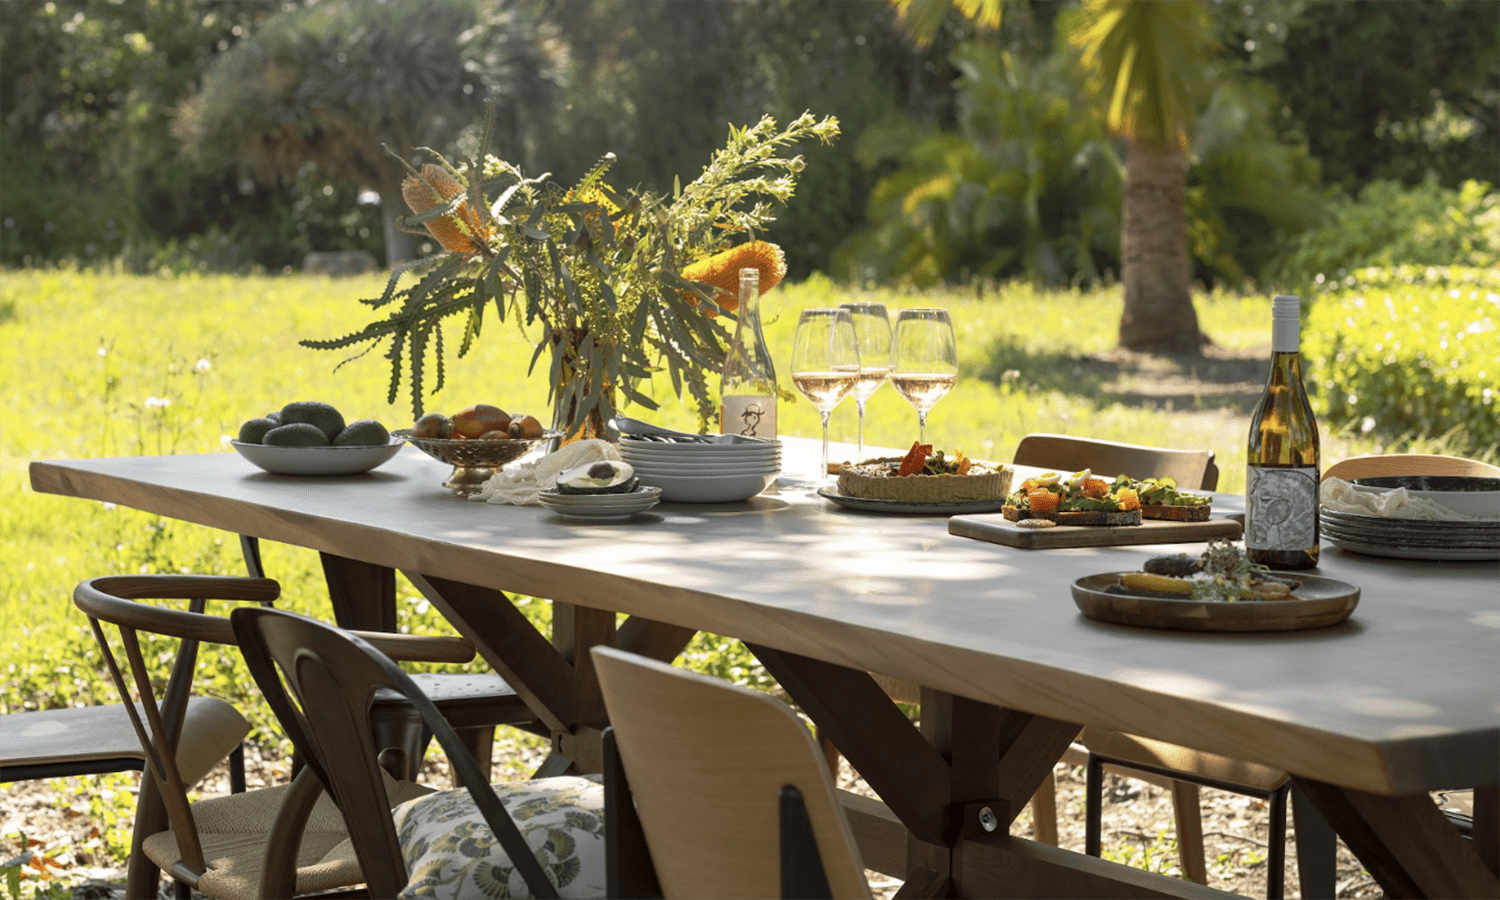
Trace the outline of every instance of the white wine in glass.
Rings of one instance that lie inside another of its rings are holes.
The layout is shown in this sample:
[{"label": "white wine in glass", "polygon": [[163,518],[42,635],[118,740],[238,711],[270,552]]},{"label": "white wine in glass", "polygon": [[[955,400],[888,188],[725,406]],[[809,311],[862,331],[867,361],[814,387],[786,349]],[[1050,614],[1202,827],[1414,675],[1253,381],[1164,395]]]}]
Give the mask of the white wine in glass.
[{"label": "white wine in glass", "polygon": [[890,367],[891,326],[886,308],[882,303],[861,301],[841,304],[840,308],[850,311],[859,345],[861,365],[859,378],[852,392],[856,402],[858,413],[858,460],[864,460],[863,425],[867,400],[889,379]]},{"label": "white wine in glass", "polygon": [[919,441],[925,443],[926,414],[956,385],[957,374],[956,343],[949,314],[945,309],[924,308],[900,311],[895,324],[891,355],[892,370],[889,379],[893,386],[917,410],[919,421]]},{"label": "white wine in glass", "polygon": [[826,480],[828,464],[828,425],[831,412],[855,387],[860,376],[860,352],[852,320],[847,309],[806,309],[800,315],[794,341],[791,365],[793,383],[821,414],[823,435],[822,462],[817,481]]}]

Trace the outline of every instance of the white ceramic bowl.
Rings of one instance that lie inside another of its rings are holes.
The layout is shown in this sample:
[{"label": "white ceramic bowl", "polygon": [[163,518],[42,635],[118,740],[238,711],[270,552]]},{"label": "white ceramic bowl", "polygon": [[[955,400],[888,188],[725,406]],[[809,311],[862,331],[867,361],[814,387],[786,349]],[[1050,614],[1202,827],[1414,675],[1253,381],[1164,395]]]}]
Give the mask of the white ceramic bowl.
[{"label": "white ceramic bowl", "polygon": [[776,473],[693,476],[689,475],[665,475],[654,473],[644,473],[637,470],[637,476],[643,484],[661,487],[663,501],[699,503],[730,502],[746,500],[764,491],[776,478]]},{"label": "white ceramic bowl", "polygon": [[1473,518],[1500,518],[1500,478],[1492,478],[1469,476],[1386,476],[1357,478],[1352,481],[1356,489],[1383,492],[1405,487],[1410,496],[1430,500],[1460,515]]},{"label": "white ceramic bowl", "polygon": [[382,446],[329,447],[286,447],[247,443],[231,440],[231,444],[241,456],[256,466],[270,473],[288,475],[349,475],[367,472],[383,464],[395,456],[405,443],[400,438],[392,438],[390,443]]}]

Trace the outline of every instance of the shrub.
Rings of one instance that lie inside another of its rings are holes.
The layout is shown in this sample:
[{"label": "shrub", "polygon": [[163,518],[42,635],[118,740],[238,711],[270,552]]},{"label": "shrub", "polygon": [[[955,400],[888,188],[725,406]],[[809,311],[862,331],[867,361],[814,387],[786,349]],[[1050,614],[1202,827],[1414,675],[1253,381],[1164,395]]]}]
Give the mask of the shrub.
[{"label": "shrub", "polygon": [[1374,181],[1359,192],[1358,199],[1339,198],[1332,202],[1329,222],[1300,236],[1278,267],[1287,284],[1305,284],[1339,278],[1357,269],[1370,266],[1493,267],[1500,265],[1500,198],[1487,183],[1470,180],[1454,191],[1430,181],[1408,188],[1394,181]]},{"label": "shrub", "polygon": [[1470,456],[1493,456],[1500,443],[1500,404],[1494,386],[1500,365],[1500,270],[1455,267],[1404,267],[1359,270],[1330,285],[1311,307],[1301,343],[1315,388],[1315,410],[1327,428],[1357,431],[1393,438],[1442,437],[1454,452]]}]

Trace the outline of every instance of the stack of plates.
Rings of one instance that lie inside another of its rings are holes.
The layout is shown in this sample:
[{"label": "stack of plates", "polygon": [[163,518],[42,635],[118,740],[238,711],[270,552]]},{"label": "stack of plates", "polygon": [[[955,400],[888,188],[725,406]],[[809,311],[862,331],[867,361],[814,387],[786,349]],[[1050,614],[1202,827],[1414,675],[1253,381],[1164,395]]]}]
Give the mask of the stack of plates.
[{"label": "stack of plates", "polygon": [[1500,520],[1438,521],[1388,518],[1335,511],[1325,508],[1320,511],[1321,535],[1336,546],[1362,554],[1396,558],[1442,560],[1500,560]]},{"label": "stack of plates", "polygon": [[720,443],[641,440],[622,435],[620,441],[621,458],[632,466],[641,483],[661,488],[663,500],[675,502],[729,502],[745,500],[760,493],[773,482],[780,471],[781,446],[779,441],[747,443]]},{"label": "stack of plates", "polygon": [[627,519],[656,505],[662,497],[662,491],[658,488],[646,486],[627,493],[603,494],[565,494],[552,490],[542,491],[538,499],[542,506],[567,518],[606,521]]}]

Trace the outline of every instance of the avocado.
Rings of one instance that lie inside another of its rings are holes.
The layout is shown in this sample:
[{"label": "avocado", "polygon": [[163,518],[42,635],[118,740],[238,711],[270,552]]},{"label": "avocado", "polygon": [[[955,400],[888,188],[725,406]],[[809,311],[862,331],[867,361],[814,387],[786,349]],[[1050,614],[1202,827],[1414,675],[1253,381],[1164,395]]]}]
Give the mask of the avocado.
[{"label": "avocado", "polygon": [[331,442],[345,428],[345,422],[341,413],[330,404],[317,401],[295,401],[284,406],[281,411],[281,421],[283,425],[302,423],[314,425],[324,433],[326,441]]},{"label": "avocado", "polygon": [[638,482],[629,463],[619,461],[603,460],[568,470],[560,474],[556,483],[557,492],[564,494],[598,494],[629,493],[636,489]]},{"label": "avocado", "polygon": [[332,446],[384,446],[389,443],[390,437],[387,429],[378,421],[371,419],[362,419],[348,424],[332,441]]},{"label": "avocado", "polygon": [[243,423],[239,431],[238,440],[242,443],[261,444],[266,433],[279,425],[268,417],[251,418]]},{"label": "avocado", "polygon": [[292,423],[275,427],[264,434],[263,443],[269,446],[298,447],[327,447],[329,442],[323,430],[310,423]]}]

